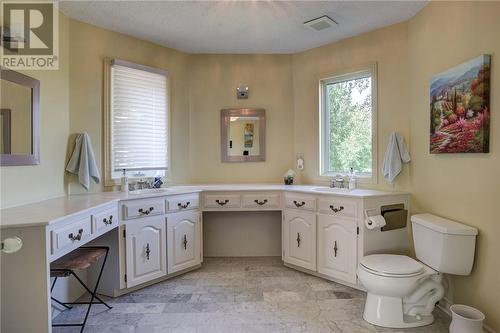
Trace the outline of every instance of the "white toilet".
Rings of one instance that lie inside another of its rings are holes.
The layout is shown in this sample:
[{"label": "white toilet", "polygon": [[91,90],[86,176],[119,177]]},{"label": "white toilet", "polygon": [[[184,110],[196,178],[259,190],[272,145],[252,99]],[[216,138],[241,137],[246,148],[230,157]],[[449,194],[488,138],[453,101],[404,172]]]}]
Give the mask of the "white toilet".
[{"label": "white toilet", "polygon": [[430,324],[434,321],[432,313],[436,303],[444,296],[444,288],[442,284],[442,273],[461,275],[469,275],[473,265],[477,229],[446,219],[430,214],[419,214],[411,217],[416,256],[419,261],[406,256],[386,254],[374,254],[363,257],[358,268],[358,277],[360,281],[367,289],[367,296],[363,318],[368,322],[378,326],[394,328],[405,328],[422,326]]}]

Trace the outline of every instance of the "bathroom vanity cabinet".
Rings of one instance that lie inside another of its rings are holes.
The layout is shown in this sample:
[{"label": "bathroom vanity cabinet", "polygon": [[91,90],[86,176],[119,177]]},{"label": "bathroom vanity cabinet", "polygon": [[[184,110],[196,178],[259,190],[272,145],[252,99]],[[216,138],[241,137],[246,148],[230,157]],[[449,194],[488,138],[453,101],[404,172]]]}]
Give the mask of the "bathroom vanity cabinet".
[{"label": "bathroom vanity cabinet", "polygon": [[167,218],[167,235],[168,273],[175,273],[199,265],[202,261],[202,243],[201,220],[201,214],[197,211],[181,212],[169,215]]},{"label": "bathroom vanity cabinet", "polygon": [[284,262],[288,263],[311,270],[316,270],[316,214],[297,210],[288,209],[283,212],[283,222],[282,226],[283,240],[283,258]]},{"label": "bathroom vanity cabinet", "polygon": [[[186,194],[124,201],[120,202],[122,218],[124,222],[122,225],[125,251],[120,252],[125,254],[125,260],[119,260],[125,263],[123,278],[126,288],[131,288],[164,277],[168,275],[199,266],[202,260],[201,215],[199,209],[199,193]],[[104,293],[114,295],[122,293],[116,289],[121,289],[116,282],[113,290],[100,290]]]},{"label": "bathroom vanity cabinet", "polygon": [[162,277],[167,274],[167,252],[166,231],[167,229],[164,217],[160,216],[152,216],[139,219],[126,223],[124,231],[126,247],[126,276],[125,281],[128,288]]},{"label": "bathroom vanity cabinet", "polygon": [[[21,251],[11,254],[1,254],[1,280],[7,286],[1,296],[1,328],[7,332],[22,332],[51,333],[50,283],[49,272],[51,262],[81,246],[104,245],[110,249],[98,292],[110,296],[119,296],[200,267],[203,261],[203,212],[208,212],[279,211],[282,217],[282,259],[286,266],[360,289],[356,273],[357,265],[363,256],[374,253],[402,252],[408,247],[406,227],[385,232],[379,229],[369,230],[363,225],[367,212],[380,214],[382,207],[400,206],[409,209],[409,197],[407,193],[387,192],[368,190],[338,191],[323,187],[271,185],[207,185],[170,187],[162,191],[136,194],[116,192],[57,198],[29,205],[2,210],[2,237],[20,237],[24,243]],[[95,278],[100,263],[89,268],[87,276],[91,285]],[[35,314],[25,322],[20,315],[27,312]]]},{"label": "bathroom vanity cabinet", "polygon": [[317,251],[318,257],[317,268],[317,272],[338,280],[347,282],[352,284],[356,284],[357,252],[357,225],[355,220],[344,217],[340,217],[322,214],[318,214],[317,219],[318,226],[317,227]]},{"label": "bathroom vanity cabinet", "polygon": [[408,198],[404,195],[399,196],[362,198],[331,194],[313,194],[292,192],[284,192],[283,206],[283,260],[285,265],[338,282],[359,288],[356,271],[359,260],[364,256],[371,253],[378,252],[385,248],[390,251],[405,251],[405,245],[397,242],[406,238],[406,228],[384,233],[379,230],[367,230],[364,225],[364,216],[366,211],[380,211],[380,206],[396,202],[401,202],[408,208]]}]

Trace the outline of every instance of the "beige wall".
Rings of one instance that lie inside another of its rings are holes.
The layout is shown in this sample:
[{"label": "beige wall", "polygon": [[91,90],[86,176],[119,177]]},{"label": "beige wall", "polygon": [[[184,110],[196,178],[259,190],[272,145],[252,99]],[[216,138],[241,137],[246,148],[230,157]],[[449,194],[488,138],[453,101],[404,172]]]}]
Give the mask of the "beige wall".
[{"label": "beige wall", "polygon": [[[189,114],[188,91],[188,56],[181,52],[128,36],[103,29],[71,19],[70,24],[70,50],[71,56],[70,79],[70,131],[72,138],[69,146],[73,146],[74,134],[84,131],[88,132],[92,140],[98,165],[103,172],[103,67],[105,58],[116,58],[167,70],[169,74],[169,83],[171,95],[170,107],[171,145],[171,169],[173,178],[169,181],[178,182],[187,182],[189,177],[188,159],[189,149]],[[67,175],[68,193],[80,193],[85,191],[77,182],[76,177]],[[97,185],[91,181],[90,192],[102,191],[102,183]]]},{"label": "beige wall", "polygon": [[[336,74],[366,66],[376,62],[378,75],[378,161],[380,166],[384,155],[390,132],[397,131],[403,135],[409,140],[408,103],[408,61],[407,26],[405,22],[321,47],[293,55],[293,64],[294,138],[294,150],[296,154],[304,154],[305,164],[305,170],[299,173],[302,183],[309,183],[321,181],[318,177],[319,173],[318,159],[318,85],[320,79]],[[409,189],[409,167],[405,166],[402,173],[397,179],[394,186],[389,185],[380,175],[380,169],[376,170],[379,175],[378,185],[363,185],[367,187]]]},{"label": "beige wall", "polygon": [[[280,182],[285,171],[293,166],[293,113],[291,57],[287,55],[191,55],[190,60],[190,139],[191,181],[201,183],[217,183]],[[220,149],[220,109],[233,107],[240,108],[246,107],[266,108],[266,161],[249,163],[222,163]],[[250,88],[249,98],[241,100],[236,99],[236,88],[241,84],[247,84]]]},{"label": "beige wall", "polygon": [[68,84],[69,72],[69,19],[60,13],[59,18],[60,39],[59,52],[59,70],[48,70],[22,71],[22,73],[40,80],[40,157],[41,161],[40,165],[30,166],[0,167],[1,194],[0,203],[1,208],[15,206],[59,196],[64,195],[64,186],[63,177],[65,166],[66,147],[69,130],[69,88]]},{"label": "beige wall", "polygon": [[281,213],[277,211],[268,211],[264,212],[236,212],[229,214],[226,212],[207,212],[203,214],[203,236],[204,256],[209,257],[213,257],[228,256],[232,257],[245,256],[281,256],[282,252],[281,239]]},{"label": "beige wall", "polygon": [[[429,4],[414,18],[409,22],[409,41],[410,95],[409,112],[411,128],[411,151],[413,159],[411,171],[411,185],[413,212],[430,212],[475,226],[479,229],[475,266],[471,276],[454,278],[455,301],[472,305],[485,312],[488,324],[500,332],[500,267],[498,257],[500,253],[500,218],[498,212],[500,201],[500,121],[500,38],[500,3],[489,2],[461,3],[438,2]],[[491,109],[490,154],[467,154],[429,155],[429,84],[433,75],[484,53],[492,55],[491,96]]]}]

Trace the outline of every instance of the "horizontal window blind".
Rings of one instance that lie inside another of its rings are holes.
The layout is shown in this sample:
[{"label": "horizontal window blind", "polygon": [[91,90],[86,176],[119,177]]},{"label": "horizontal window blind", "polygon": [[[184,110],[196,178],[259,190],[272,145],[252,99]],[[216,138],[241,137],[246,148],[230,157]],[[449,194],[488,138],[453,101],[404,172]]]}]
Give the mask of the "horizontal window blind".
[{"label": "horizontal window blind", "polygon": [[165,75],[122,65],[114,63],[111,67],[111,130],[112,166],[113,174],[119,173],[122,169],[133,170],[168,170],[168,124],[167,101],[167,79]]}]

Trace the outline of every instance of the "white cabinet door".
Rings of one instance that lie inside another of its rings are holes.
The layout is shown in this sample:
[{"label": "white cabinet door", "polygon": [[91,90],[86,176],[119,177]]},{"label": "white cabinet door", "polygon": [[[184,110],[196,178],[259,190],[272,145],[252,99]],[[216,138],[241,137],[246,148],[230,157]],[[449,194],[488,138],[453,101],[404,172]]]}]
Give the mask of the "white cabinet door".
[{"label": "white cabinet door", "polygon": [[168,216],[167,221],[168,267],[168,272],[169,274],[183,270],[201,264],[201,233],[200,212],[186,212],[176,213]]},{"label": "white cabinet door", "polygon": [[127,287],[131,287],[166,275],[167,270],[166,227],[165,217],[159,216],[133,220],[126,223],[126,253]]},{"label": "white cabinet door", "polygon": [[356,221],[351,219],[333,216],[318,214],[318,272],[326,275],[330,277],[345,281],[351,283],[356,283],[357,251],[357,240]]},{"label": "white cabinet door", "polygon": [[284,261],[291,264],[315,271],[316,269],[316,213],[301,212],[293,210],[285,210],[283,220]]}]

